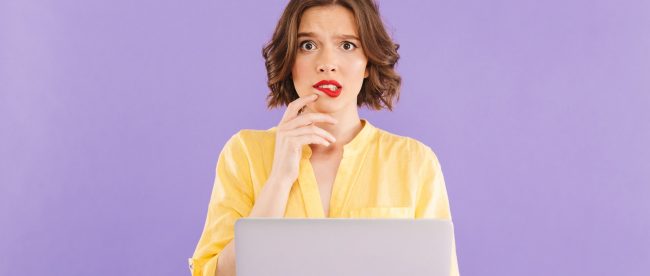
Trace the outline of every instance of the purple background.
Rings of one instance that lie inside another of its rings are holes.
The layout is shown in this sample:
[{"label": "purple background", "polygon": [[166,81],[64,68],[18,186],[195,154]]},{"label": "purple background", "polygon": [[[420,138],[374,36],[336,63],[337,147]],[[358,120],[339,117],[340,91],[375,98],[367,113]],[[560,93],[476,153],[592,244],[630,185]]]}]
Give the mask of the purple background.
[{"label": "purple background", "polygon": [[[261,47],[269,38],[286,1],[264,1],[0,0],[0,275],[188,275],[187,258],[191,256],[204,223],[217,157],[225,141],[241,128],[266,129],[277,124],[284,110],[267,111],[264,100],[267,93]],[[443,166],[455,222],[460,270],[463,275],[650,275],[650,1],[576,1],[393,1],[383,0],[380,6],[390,31],[401,45],[399,69],[404,81],[401,99],[394,112],[361,110],[360,115],[382,129],[421,140],[435,150]]]}]

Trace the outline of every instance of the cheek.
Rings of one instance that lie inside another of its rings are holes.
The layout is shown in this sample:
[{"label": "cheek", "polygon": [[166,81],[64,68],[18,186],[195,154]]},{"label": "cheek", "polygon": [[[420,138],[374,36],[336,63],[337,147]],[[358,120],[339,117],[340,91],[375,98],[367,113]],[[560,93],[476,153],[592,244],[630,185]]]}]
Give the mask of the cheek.
[{"label": "cheek", "polygon": [[367,64],[367,60],[363,57],[356,57],[358,58],[351,59],[349,63],[348,62],[348,67],[350,70],[350,72],[352,72],[356,75],[361,75],[363,76]]},{"label": "cheek", "polygon": [[301,58],[297,58],[292,68],[292,74],[294,81],[300,81],[304,76],[306,71],[307,73],[308,71],[308,63],[306,60]]}]

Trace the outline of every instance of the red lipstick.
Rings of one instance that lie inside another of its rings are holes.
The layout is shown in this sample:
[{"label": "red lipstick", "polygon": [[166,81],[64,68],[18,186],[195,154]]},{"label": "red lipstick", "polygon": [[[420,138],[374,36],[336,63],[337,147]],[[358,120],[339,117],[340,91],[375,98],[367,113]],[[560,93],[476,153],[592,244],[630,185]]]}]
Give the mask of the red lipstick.
[{"label": "red lipstick", "polygon": [[[314,88],[326,94],[331,97],[338,97],[342,91],[342,87],[337,81],[333,80],[322,80],[317,83],[313,85]],[[333,91],[332,88],[336,88]]]}]

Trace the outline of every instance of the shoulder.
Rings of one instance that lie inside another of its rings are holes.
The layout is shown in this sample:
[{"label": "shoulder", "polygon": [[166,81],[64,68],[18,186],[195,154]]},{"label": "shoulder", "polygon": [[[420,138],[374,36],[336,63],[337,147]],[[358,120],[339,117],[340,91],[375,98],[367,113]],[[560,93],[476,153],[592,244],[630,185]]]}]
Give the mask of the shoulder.
[{"label": "shoulder", "polygon": [[242,129],[235,133],[230,137],[226,143],[225,147],[230,148],[235,148],[239,149],[243,151],[248,155],[253,155],[259,153],[260,150],[267,148],[274,145],[275,141],[275,127],[266,130],[256,129]]},{"label": "shoulder", "polygon": [[427,145],[423,142],[415,138],[396,134],[382,129],[378,129],[378,142],[382,144],[386,145],[394,149],[398,149],[407,152],[412,155],[415,154],[415,156],[435,155],[431,147]]},{"label": "shoulder", "polygon": [[414,165],[421,164],[429,164],[434,163],[435,166],[438,166],[438,159],[436,154],[430,146],[415,138],[396,134],[382,129],[378,129],[378,144],[382,147],[382,151],[389,152],[391,153],[391,158],[397,158]]},{"label": "shoulder", "polygon": [[261,141],[266,141],[270,139],[275,139],[275,127],[266,130],[254,129],[241,129],[230,138],[235,138],[241,140],[242,143],[246,144],[257,143]]}]

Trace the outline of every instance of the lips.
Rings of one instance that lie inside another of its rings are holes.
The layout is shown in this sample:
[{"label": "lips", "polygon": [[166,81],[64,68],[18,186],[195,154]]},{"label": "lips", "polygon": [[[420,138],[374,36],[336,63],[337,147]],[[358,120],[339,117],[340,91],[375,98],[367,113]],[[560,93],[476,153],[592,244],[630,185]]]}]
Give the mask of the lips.
[{"label": "lips", "polygon": [[[342,91],[342,87],[337,81],[333,80],[322,80],[312,86],[314,88],[326,94],[331,97],[338,97]],[[332,88],[336,88],[333,91]]]}]

